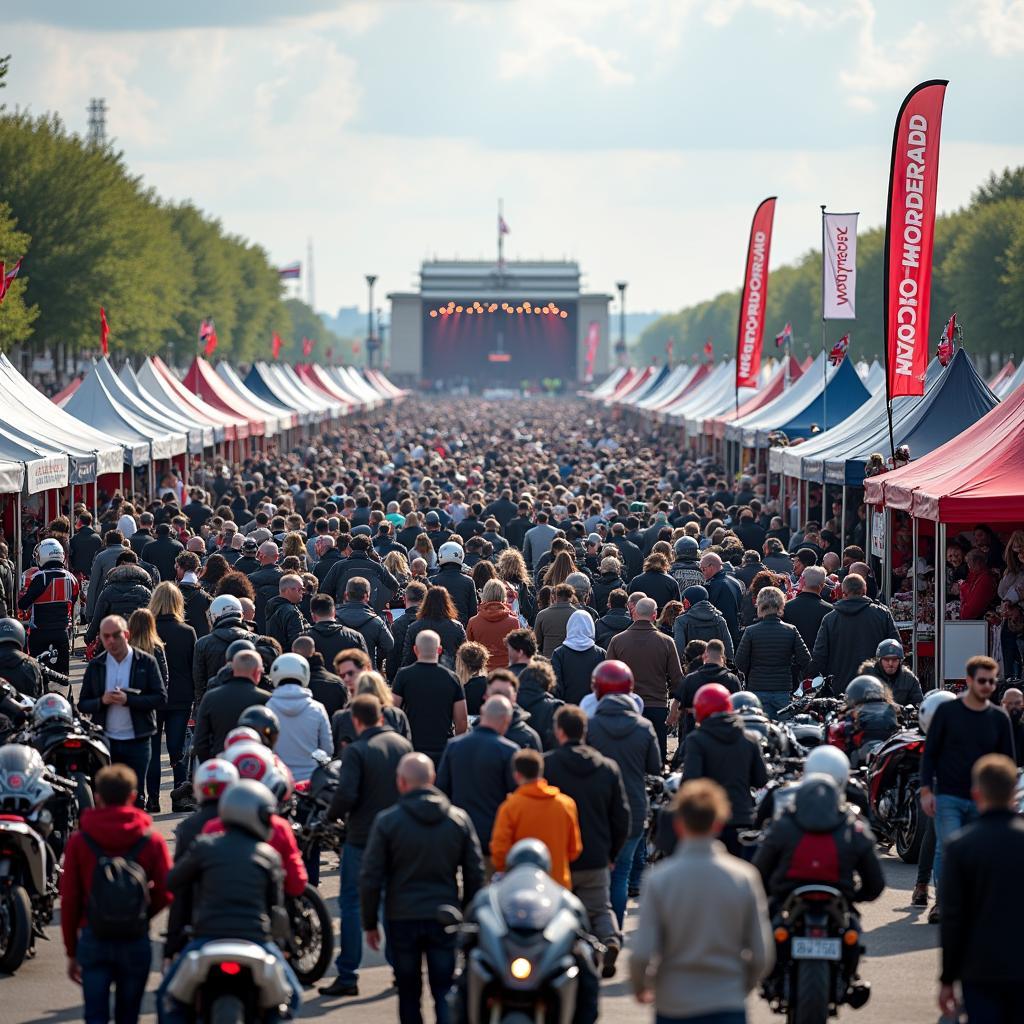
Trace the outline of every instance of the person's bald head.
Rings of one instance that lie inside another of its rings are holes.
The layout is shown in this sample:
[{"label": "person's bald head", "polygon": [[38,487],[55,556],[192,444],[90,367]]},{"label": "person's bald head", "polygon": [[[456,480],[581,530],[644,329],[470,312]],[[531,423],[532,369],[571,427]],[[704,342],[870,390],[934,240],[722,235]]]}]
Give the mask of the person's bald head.
[{"label": "person's bald head", "polygon": [[292,644],[291,651],[307,659],[311,658],[316,652],[315,642],[310,636],[299,636]]},{"label": "person's bald head", "polygon": [[231,662],[231,670],[234,677],[249,679],[255,683],[259,682],[262,677],[263,669],[262,659],[258,652],[253,650],[243,650],[235,654]]},{"label": "person's bald head", "polygon": [[303,595],[303,583],[301,577],[297,575],[289,573],[281,577],[279,581],[279,594],[291,603],[297,603],[301,602]]},{"label": "person's bald head", "polygon": [[1024,693],[1018,687],[1010,687],[1005,692],[1001,703],[1003,708],[1010,713],[1024,709]]},{"label": "person's bald head", "polygon": [[402,794],[430,786],[434,783],[435,773],[433,762],[425,754],[413,752],[403,756],[399,762],[396,775],[398,791]]},{"label": "person's bald head", "polygon": [[260,545],[257,555],[258,561],[263,565],[272,565],[277,563],[279,556],[279,549],[277,544],[272,541],[266,541]]},{"label": "person's bald head", "polygon": [[870,570],[868,565],[864,562],[860,561],[852,562],[849,568],[849,572],[860,576],[866,581],[870,575]]},{"label": "person's bald head", "polygon": [[829,551],[823,555],[821,564],[827,573],[836,573],[841,567],[841,560],[839,554],[835,552]]},{"label": "person's bald head", "polygon": [[440,634],[432,630],[423,630],[416,635],[414,649],[418,661],[428,663],[437,663],[441,648]]},{"label": "person's bald head", "polygon": [[642,620],[653,621],[657,616],[657,605],[656,601],[648,597],[644,597],[636,603],[633,618],[638,621]]},{"label": "person's bald head", "polygon": [[315,543],[317,554],[321,557],[335,547],[335,542],[334,537],[329,534],[322,534],[317,539]]},{"label": "person's bald head", "polygon": [[721,571],[723,564],[719,554],[712,552],[704,554],[700,561],[700,568],[704,575],[705,579],[709,579]]},{"label": "person's bald head", "polygon": [[480,724],[490,728],[502,735],[506,733],[511,723],[514,712],[512,704],[505,696],[492,696],[485,701],[480,711]]}]

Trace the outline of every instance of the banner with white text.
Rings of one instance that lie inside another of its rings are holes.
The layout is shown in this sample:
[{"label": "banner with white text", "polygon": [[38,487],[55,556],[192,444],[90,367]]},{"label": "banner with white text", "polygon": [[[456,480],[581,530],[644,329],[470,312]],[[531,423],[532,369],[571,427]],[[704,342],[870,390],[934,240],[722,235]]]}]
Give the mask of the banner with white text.
[{"label": "banner with white text", "polygon": [[857,225],[858,213],[830,213],[823,213],[823,299],[822,303],[823,319],[830,320],[855,319]]},{"label": "banner with white text", "polygon": [[758,206],[753,219],[749,240],[737,335],[736,387],[758,387],[765,322],[771,237],[776,197],[768,197]]},{"label": "banner with white text", "polygon": [[936,80],[919,84],[905,99],[896,120],[893,142],[884,254],[884,301],[887,398],[923,394],[926,368],[930,349],[928,331],[941,119],[946,80]]}]

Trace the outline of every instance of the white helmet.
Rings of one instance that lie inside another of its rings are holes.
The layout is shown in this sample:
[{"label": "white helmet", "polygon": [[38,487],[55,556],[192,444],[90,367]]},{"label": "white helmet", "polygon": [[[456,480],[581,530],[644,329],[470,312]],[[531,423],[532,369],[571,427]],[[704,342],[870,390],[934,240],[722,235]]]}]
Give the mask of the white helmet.
[{"label": "white helmet", "polygon": [[62,565],[64,562],[64,550],[60,542],[54,539],[44,539],[38,546],[36,554],[36,561],[39,566],[43,566],[52,561],[59,561]]},{"label": "white helmet", "polygon": [[822,745],[815,748],[809,753],[804,766],[805,775],[818,774],[827,775],[833,779],[840,790],[844,791],[849,778],[850,766],[849,760],[846,754],[835,746],[827,745]]},{"label": "white helmet", "polygon": [[947,690],[933,690],[926,695],[919,708],[918,721],[922,732],[927,733],[933,715],[940,704],[957,699],[953,693]]},{"label": "white helmet", "polygon": [[450,541],[441,545],[437,552],[438,563],[442,565],[449,563],[457,564],[461,566],[463,564],[465,555],[462,546],[454,542]]},{"label": "white helmet", "polygon": [[277,657],[271,665],[270,676],[272,684],[276,687],[288,681],[296,682],[305,687],[309,687],[310,675],[310,668],[309,663],[303,656],[293,653],[286,653]]},{"label": "white helmet", "polygon": [[221,618],[227,615],[233,615],[242,618],[242,606],[238,598],[232,595],[225,594],[215,598],[211,604],[209,610],[210,620],[215,623]]},{"label": "white helmet", "polygon": [[254,729],[244,726],[237,726],[228,732],[224,740],[224,745],[223,750],[226,751],[235,744],[246,742],[262,743],[260,736]]},{"label": "white helmet", "polygon": [[273,792],[278,801],[284,799],[290,794],[291,785],[291,776],[282,772],[279,766],[280,762],[273,753],[260,743],[237,743],[224,752],[224,757],[236,769],[240,779],[250,779],[260,782]]},{"label": "white helmet", "polygon": [[200,803],[212,800],[218,799],[225,789],[239,780],[239,774],[233,763],[223,758],[215,757],[204,762],[195,769],[193,780],[193,791],[196,801]]}]

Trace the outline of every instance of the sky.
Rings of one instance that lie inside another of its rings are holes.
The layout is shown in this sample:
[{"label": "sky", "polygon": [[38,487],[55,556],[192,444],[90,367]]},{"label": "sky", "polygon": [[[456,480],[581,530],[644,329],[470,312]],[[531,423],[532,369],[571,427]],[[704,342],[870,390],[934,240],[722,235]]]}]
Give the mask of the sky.
[{"label": "sky", "polygon": [[921,80],[948,77],[938,194],[940,211],[961,207],[991,170],[1024,163],[1024,0],[933,0],[927,4],[844,0],[372,0],[368,2],[217,0],[140,3],[136,0],[51,0],[6,9],[1,51],[13,54],[4,103],[38,112],[57,111],[73,131],[85,132],[90,97],[107,99],[109,133],[133,170],[168,198],[193,200],[228,229],[261,243],[279,264],[306,259],[307,240],[313,238],[316,307],[365,306],[364,273],[378,274],[377,293],[414,289],[423,258],[494,258],[498,197],[508,224],[506,259],[578,259],[588,290],[614,292],[616,280],[628,281],[627,308],[673,310],[740,285],[751,215],[764,195],[778,194],[771,264],[779,265],[820,244],[820,205],[860,212],[863,227],[883,223],[894,117],[905,93]]}]

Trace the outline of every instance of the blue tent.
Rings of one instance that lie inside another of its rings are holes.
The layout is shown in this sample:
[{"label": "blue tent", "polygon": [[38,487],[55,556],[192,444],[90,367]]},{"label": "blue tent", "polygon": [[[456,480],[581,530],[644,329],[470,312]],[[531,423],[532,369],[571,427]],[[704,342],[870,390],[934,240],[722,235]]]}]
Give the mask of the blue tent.
[{"label": "blue tent", "polygon": [[844,360],[829,378],[825,387],[819,389],[813,400],[778,428],[790,438],[809,437],[814,429],[821,430],[840,423],[852,414],[871,398],[850,358]]}]

